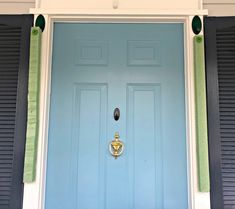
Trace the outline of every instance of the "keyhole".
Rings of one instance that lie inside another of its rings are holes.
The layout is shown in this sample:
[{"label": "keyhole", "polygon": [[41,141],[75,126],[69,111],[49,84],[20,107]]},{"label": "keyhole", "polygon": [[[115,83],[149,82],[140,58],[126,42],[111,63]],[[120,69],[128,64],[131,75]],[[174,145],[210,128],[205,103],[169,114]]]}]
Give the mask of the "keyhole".
[{"label": "keyhole", "polygon": [[120,112],[119,108],[115,108],[114,113],[114,117],[115,121],[118,121],[120,117]]}]

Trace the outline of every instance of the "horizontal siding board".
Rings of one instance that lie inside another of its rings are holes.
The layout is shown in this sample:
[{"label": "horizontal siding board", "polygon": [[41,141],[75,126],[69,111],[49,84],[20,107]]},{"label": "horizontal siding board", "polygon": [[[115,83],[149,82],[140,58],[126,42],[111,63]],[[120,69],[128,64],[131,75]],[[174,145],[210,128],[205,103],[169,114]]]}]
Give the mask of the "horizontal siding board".
[{"label": "horizontal siding board", "polygon": [[206,4],[222,3],[234,3],[235,5],[235,0],[203,0],[203,3]]},{"label": "horizontal siding board", "polygon": [[0,0],[0,3],[33,3],[36,1],[34,0]]}]

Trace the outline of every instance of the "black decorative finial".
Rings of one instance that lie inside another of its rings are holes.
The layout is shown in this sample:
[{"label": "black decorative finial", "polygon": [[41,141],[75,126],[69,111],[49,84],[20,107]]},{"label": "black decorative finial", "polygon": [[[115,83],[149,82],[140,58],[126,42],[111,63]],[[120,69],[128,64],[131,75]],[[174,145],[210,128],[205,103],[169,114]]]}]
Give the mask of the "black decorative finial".
[{"label": "black decorative finial", "polygon": [[195,35],[197,35],[201,32],[202,28],[202,22],[200,17],[196,15],[196,17],[195,15],[192,21],[192,29]]},{"label": "black decorative finial", "polygon": [[45,20],[44,16],[40,14],[36,19],[35,24],[35,26],[39,27],[43,33],[45,26]]}]

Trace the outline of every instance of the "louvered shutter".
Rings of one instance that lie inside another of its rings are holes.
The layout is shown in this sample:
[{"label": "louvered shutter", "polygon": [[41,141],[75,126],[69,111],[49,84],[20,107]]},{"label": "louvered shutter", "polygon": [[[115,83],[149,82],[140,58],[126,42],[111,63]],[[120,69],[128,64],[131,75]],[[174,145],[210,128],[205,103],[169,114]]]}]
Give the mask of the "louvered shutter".
[{"label": "louvered shutter", "polygon": [[17,27],[11,27],[1,24],[0,27],[0,208],[4,209],[9,207],[10,200],[11,196],[12,178],[12,170],[14,150],[14,136],[15,128],[16,106],[17,94],[18,74],[19,68],[20,48],[21,32],[21,28]]},{"label": "louvered shutter", "polygon": [[211,201],[212,209],[235,209],[235,18],[205,18],[205,25],[206,47],[207,88],[208,102],[209,133],[210,161],[211,185]]},{"label": "louvered shutter", "polygon": [[235,209],[235,27],[231,27],[229,28],[221,29],[217,29],[216,33],[217,55],[218,76],[219,90],[219,106],[220,126],[221,148],[221,167],[222,179],[223,193],[224,209]]},{"label": "louvered shutter", "polygon": [[25,137],[26,115],[27,85],[28,63],[29,37],[29,30],[32,23],[32,17],[23,15],[24,16],[0,16],[0,209],[22,209],[23,185],[22,179],[23,169],[24,149]]}]

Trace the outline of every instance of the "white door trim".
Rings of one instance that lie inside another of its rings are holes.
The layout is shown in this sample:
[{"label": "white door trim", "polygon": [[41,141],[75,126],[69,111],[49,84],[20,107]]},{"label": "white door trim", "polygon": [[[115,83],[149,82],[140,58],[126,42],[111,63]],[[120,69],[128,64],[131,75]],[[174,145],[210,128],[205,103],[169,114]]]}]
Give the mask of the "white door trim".
[{"label": "white door trim", "polygon": [[40,120],[38,148],[36,180],[34,183],[25,183],[24,190],[24,194],[23,209],[44,209],[44,202],[46,178],[47,149],[49,120],[50,101],[51,81],[51,67],[52,55],[53,33],[53,26],[55,22],[87,22],[100,23],[104,22],[115,23],[149,23],[147,22],[156,23],[164,22],[169,23],[184,23],[184,43],[185,73],[185,93],[186,115],[187,158],[188,174],[188,194],[189,198],[188,203],[188,209],[210,209],[210,202],[209,193],[198,193],[197,174],[196,143],[195,130],[195,109],[194,86],[193,55],[193,37],[194,35],[191,28],[191,23],[193,16],[183,14],[181,15],[157,15],[152,13],[138,14],[138,12],[130,14],[110,14],[104,13],[104,14],[96,12],[94,15],[84,13],[79,15],[67,13],[67,15],[63,14],[44,14],[46,22],[46,26],[42,36],[41,57],[41,77],[40,100]]}]

